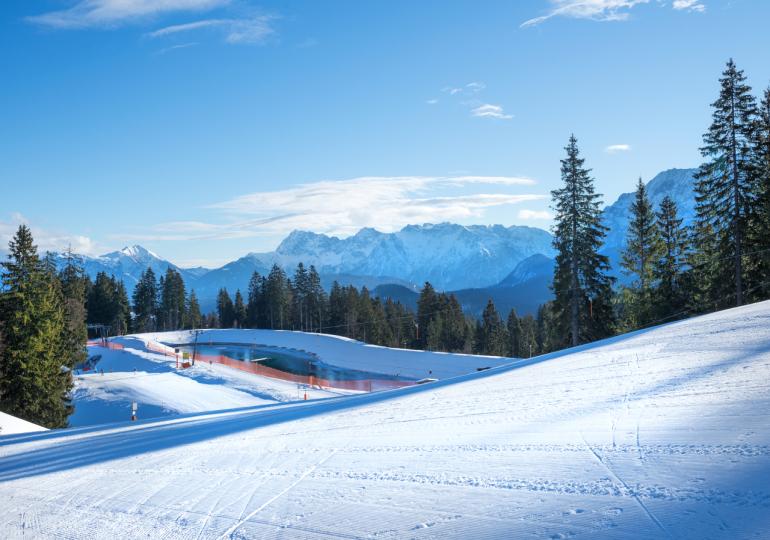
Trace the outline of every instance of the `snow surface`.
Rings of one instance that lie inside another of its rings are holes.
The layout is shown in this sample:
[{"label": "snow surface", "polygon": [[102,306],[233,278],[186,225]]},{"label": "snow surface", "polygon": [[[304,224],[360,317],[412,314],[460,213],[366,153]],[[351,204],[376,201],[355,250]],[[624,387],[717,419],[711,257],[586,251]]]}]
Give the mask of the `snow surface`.
[{"label": "snow surface", "polygon": [[262,405],[168,419],[2,437],[0,445],[0,536],[75,538],[608,538],[769,538],[770,529],[770,301],[610,339],[587,346],[468,375],[401,390],[279,405]]},{"label": "snow surface", "polygon": [[47,429],[36,424],[27,421],[2,412],[0,410],[0,436],[32,432],[47,431]]},{"label": "snow surface", "polygon": [[[197,343],[233,343],[275,346],[313,353],[324,363],[342,368],[421,379],[426,377],[441,378],[458,376],[484,368],[510,363],[513,359],[500,357],[424,351],[407,349],[397,349],[374,345],[335,335],[289,331],[226,329],[200,330]],[[121,344],[138,338],[163,343],[192,343],[194,338],[190,330],[177,332],[151,333],[116,340]]]},{"label": "snow surface", "polygon": [[309,399],[339,396],[341,392],[309,388],[300,389],[293,383],[254,375],[219,365],[199,362],[192,368],[176,369],[176,362],[173,358],[147,351],[139,338],[119,338],[127,348],[123,350],[111,350],[100,347],[89,347],[89,355],[102,355],[94,371],[76,373],[73,395],[74,413],[70,418],[70,426],[81,426],[130,420],[132,401],[138,404],[138,418],[145,419],[174,415],[303,400],[305,391]]}]

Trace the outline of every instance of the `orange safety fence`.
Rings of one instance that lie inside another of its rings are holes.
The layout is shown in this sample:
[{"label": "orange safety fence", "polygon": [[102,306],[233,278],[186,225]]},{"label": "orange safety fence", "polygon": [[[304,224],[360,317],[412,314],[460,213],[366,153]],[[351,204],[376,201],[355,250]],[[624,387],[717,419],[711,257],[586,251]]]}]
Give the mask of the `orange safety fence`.
[{"label": "orange safety fence", "polygon": [[113,350],[122,350],[125,348],[124,345],[105,340],[90,340],[87,342],[87,346],[95,346],[107,348]]},{"label": "orange safety fence", "polygon": [[223,355],[214,355],[196,354],[195,362],[215,363],[257,375],[307,385],[312,387],[327,388],[367,392],[405,387],[415,385],[415,381],[380,379],[363,379],[331,380],[311,375],[303,375],[291,373],[269,367],[257,362],[237,360]]},{"label": "orange safety fence", "polygon": [[[389,379],[364,378],[360,379],[327,379],[312,375],[303,375],[291,373],[266,366],[258,362],[237,360],[223,355],[209,355],[197,353],[193,362],[215,363],[257,375],[315,387],[367,392],[400,388],[415,385],[416,381]],[[179,359],[182,355],[176,353],[174,348],[152,341],[144,341],[145,347],[150,351]],[[93,340],[88,342],[88,346],[98,346],[119,350],[126,348],[121,344],[103,340]],[[185,368],[190,367],[190,362],[184,361],[180,367]]]}]

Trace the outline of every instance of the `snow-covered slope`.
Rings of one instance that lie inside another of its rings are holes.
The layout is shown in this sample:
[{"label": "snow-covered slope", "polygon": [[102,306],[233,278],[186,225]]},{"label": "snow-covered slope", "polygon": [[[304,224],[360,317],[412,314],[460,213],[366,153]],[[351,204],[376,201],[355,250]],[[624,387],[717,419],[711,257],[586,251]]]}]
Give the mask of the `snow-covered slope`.
[{"label": "snow-covered slope", "polygon": [[664,538],[770,538],[770,301],[660,327],[484,372],[402,390],[312,402],[248,408],[167,420],[4,437],[0,442],[0,529],[3,537],[266,538]]},{"label": "snow-covered slope", "polygon": [[0,410],[0,436],[32,432],[46,431],[47,429],[38,425],[2,412]]}]

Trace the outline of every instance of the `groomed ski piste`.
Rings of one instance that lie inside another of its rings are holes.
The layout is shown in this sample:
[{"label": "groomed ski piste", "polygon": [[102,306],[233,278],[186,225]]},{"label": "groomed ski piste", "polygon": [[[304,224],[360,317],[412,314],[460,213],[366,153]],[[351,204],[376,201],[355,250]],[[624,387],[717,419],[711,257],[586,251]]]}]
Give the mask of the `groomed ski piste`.
[{"label": "groomed ski piste", "polygon": [[483,371],[398,390],[279,403],[255,404],[220,411],[0,437],[0,536],[7,538],[570,538],[770,538],[770,301],[670,324]]}]

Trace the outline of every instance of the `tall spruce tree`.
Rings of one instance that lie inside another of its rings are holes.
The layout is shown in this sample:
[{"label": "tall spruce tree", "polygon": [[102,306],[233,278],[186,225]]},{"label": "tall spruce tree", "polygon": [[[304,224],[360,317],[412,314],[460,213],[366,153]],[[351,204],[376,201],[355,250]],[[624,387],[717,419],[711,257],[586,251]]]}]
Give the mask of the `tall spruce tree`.
[{"label": "tall spruce tree", "polygon": [[754,135],[753,162],[753,170],[756,177],[757,200],[752,217],[749,238],[750,248],[755,254],[753,272],[755,279],[758,299],[765,299],[770,298],[770,88],[766,88],[759,106]]},{"label": "tall spruce tree", "polygon": [[507,356],[509,349],[509,338],[507,330],[493,302],[490,298],[482,314],[481,323],[478,327],[477,334],[477,352],[484,355]]},{"label": "tall spruce tree", "polygon": [[189,329],[197,329],[202,327],[203,323],[203,319],[198,299],[194,289],[192,289],[186,301],[184,328]]},{"label": "tall spruce tree", "polygon": [[687,276],[686,272],[688,239],[686,228],[682,226],[683,220],[678,215],[678,210],[675,202],[670,196],[666,196],[661,202],[659,210],[656,214],[662,249],[654,264],[653,273],[657,283],[654,296],[656,309],[656,317],[663,319],[669,319],[675,314],[681,312],[687,304]]},{"label": "tall spruce tree", "polygon": [[265,283],[263,291],[265,303],[267,307],[265,315],[267,320],[267,326],[271,329],[289,329],[291,310],[291,294],[290,285],[284,272],[278,265],[274,265],[271,270]]},{"label": "tall spruce tree", "polygon": [[70,368],[85,361],[87,357],[86,347],[87,337],[87,328],[86,324],[87,316],[86,306],[88,281],[83,268],[82,259],[73,254],[70,248],[65,254],[65,264],[59,275],[64,302],[65,325],[64,329],[63,342],[66,353],[66,359],[65,364]]},{"label": "tall spruce tree", "polygon": [[593,179],[589,176],[590,170],[584,168],[584,159],[580,157],[576,138],[572,134],[566,147],[567,157],[561,161],[561,175],[565,187],[552,191],[553,207],[556,212],[553,244],[557,252],[553,288],[555,294],[554,313],[559,333],[567,344],[576,345],[611,335],[614,324],[614,316],[611,303],[613,279],[607,275],[609,265],[607,257],[598,253],[606,233],[606,228],[601,224],[600,196],[594,192]]},{"label": "tall spruce tree", "polygon": [[521,352],[520,348],[521,342],[521,323],[514,308],[510,310],[507,320],[507,327],[509,339],[508,355],[512,357],[521,357]]},{"label": "tall spruce tree", "polygon": [[246,327],[247,323],[247,311],[244,299],[239,289],[236,292],[235,296],[233,310],[234,308],[234,326],[237,328],[242,328]]},{"label": "tall spruce tree", "polygon": [[[730,58],[720,80],[720,95],[712,105],[713,111],[711,126],[703,136],[702,156],[708,160],[701,165],[696,176],[696,209],[698,225],[695,230],[699,237],[695,238],[699,247],[710,244],[709,252],[714,252],[707,264],[701,265],[698,279],[705,284],[708,301],[720,305],[743,305],[745,290],[745,273],[744,262],[748,220],[756,191],[755,180],[752,169],[752,143],[757,111],[755,99],[743,73]],[[725,285],[732,284],[732,291]]]},{"label": "tall spruce tree", "polygon": [[158,283],[152,268],[148,267],[142,274],[134,290],[133,295],[134,329],[138,332],[152,332],[157,329],[158,309]]},{"label": "tall spruce tree", "polygon": [[248,289],[247,308],[247,327],[252,328],[260,328],[262,322],[263,300],[263,280],[261,276],[258,272],[254,271],[249,281]]},{"label": "tall spruce tree", "polygon": [[630,208],[631,215],[627,235],[627,245],[623,252],[621,265],[626,273],[634,277],[630,292],[629,298],[631,305],[626,307],[627,326],[631,329],[640,327],[647,324],[655,318],[653,293],[655,278],[655,265],[661,255],[662,245],[655,214],[652,206],[647,196],[646,187],[639,177],[635,194],[635,198]]},{"label": "tall spruce tree", "polygon": [[49,428],[64,427],[71,412],[70,392],[72,385],[71,371],[64,365],[71,360],[66,342],[67,322],[61,284],[53,271],[40,260],[29,228],[22,224],[9,244],[8,260],[2,264],[2,292],[0,296],[0,318],[3,322],[4,351],[0,382],[0,410]]},{"label": "tall spruce tree", "polygon": [[185,310],[186,294],[183,278],[179,272],[169,267],[166,271],[165,275],[162,279],[160,289],[160,304],[158,309],[161,329],[166,330],[175,330],[180,329],[183,324]]},{"label": "tall spruce tree", "polygon": [[236,320],[235,317],[235,309],[231,298],[226,288],[221,288],[218,293],[217,300],[217,314],[220,328],[233,328]]}]

